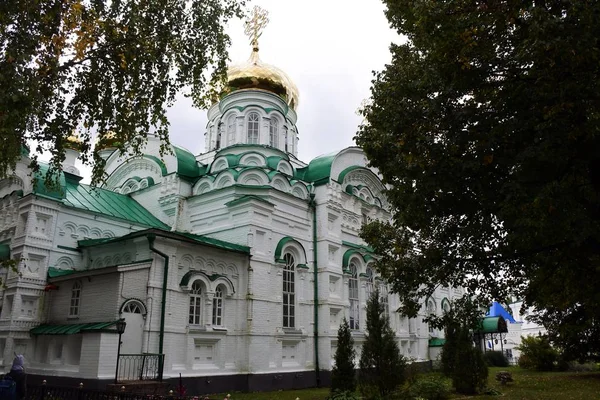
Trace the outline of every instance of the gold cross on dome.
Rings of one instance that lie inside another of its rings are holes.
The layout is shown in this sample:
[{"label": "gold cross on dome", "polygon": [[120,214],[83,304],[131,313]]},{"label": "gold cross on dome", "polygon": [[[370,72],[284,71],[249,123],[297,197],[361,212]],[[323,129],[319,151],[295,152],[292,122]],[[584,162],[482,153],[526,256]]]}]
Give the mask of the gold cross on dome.
[{"label": "gold cross on dome", "polygon": [[249,17],[244,24],[245,28],[245,33],[249,38],[254,51],[258,51],[258,38],[262,35],[262,31],[269,21],[268,16],[268,11],[265,10],[258,6],[254,6],[254,7]]}]

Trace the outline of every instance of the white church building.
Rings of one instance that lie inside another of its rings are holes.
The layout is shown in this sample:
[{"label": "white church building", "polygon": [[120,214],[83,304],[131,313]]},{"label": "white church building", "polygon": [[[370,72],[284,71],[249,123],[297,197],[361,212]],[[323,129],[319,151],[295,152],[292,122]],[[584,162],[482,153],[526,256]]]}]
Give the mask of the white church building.
[{"label": "white church building", "polygon": [[[72,136],[58,189],[44,186],[43,171],[31,178],[26,150],[11,177],[0,181],[0,257],[18,260],[18,273],[5,268],[0,276],[5,285],[0,290],[0,367],[8,371],[14,353],[24,353],[30,378],[100,387],[117,380],[144,378],[183,379],[190,393],[306,387],[328,382],[341,318],[349,319],[358,354],[365,337],[366,301],[370,292],[379,287],[402,354],[417,361],[430,360],[430,343],[439,347],[441,333],[429,328],[420,318],[408,319],[394,311],[399,307],[397,296],[389,294],[373,266],[378,256],[358,237],[362,224],[372,219],[387,220],[391,216],[381,180],[359,147],[351,147],[304,162],[298,158],[297,106],[300,92],[284,72],[260,61],[256,44],[247,63],[230,67],[227,90],[209,110],[204,154],[196,155],[173,144],[169,155],[160,156],[158,139],[150,136],[142,155],[129,158],[120,155],[107,136],[97,148],[107,161],[105,185],[94,189],[84,183],[73,163],[78,155],[78,140]],[[440,312],[452,298],[463,294],[459,289],[441,288],[423,305],[423,312]],[[115,325],[120,318],[126,321],[121,347]]]}]

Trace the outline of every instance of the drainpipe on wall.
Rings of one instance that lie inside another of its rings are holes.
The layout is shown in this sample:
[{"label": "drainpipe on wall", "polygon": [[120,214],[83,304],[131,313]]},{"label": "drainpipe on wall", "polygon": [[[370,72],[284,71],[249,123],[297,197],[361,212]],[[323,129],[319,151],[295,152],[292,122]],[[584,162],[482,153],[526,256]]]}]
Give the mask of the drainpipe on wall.
[{"label": "drainpipe on wall", "polygon": [[319,314],[318,310],[319,306],[318,289],[318,267],[317,258],[318,254],[317,245],[317,227],[316,204],[314,193],[311,193],[308,205],[312,209],[313,213],[313,277],[314,309],[314,346],[315,368],[316,383],[317,387],[321,386],[319,362],[319,349],[318,345],[319,333],[319,325],[318,321]]},{"label": "drainpipe on wall", "polygon": [[164,258],[164,265],[163,284],[162,291],[161,312],[160,319],[159,342],[159,348],[158,352],[163,355],[163,359],[160,368],[159,375],[159,379],[162,381],[164,366],[164,357],[163,350],[164,338],[165,324],[166,302],[167,286],[168,276],[169,260],[169,256],[162,252],[154,248],[154,242],[157,236],[153,234],[150,234],[147,236],[149,244],[149,249],[160,256]]}]

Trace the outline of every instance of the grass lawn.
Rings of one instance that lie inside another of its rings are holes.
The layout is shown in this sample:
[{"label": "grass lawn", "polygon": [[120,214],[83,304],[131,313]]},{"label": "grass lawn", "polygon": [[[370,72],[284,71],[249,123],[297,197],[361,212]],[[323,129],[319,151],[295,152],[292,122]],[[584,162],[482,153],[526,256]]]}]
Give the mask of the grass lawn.
[{"label": "grass lawn", "polygon": [[[475,396],[468,396],[454,395],[452,400],[461,399],[474,399],[523,400],[587,400],[600,399],[600,372],[586,372],[582,373],[568,372],[539,372],[524,370],[518,367],[508,368],[489,368],[489,382],[488,386],[501,392],[502,396],[489,396],[485,395]],[[298,398],[302,400],[325,400],[329,394],[329,388],[317,389],[293,390],[286,391],[257,393],[231,393],[231,400],[294,400]],[[509,370],[512,374],[514,382],[502,387],[495,379],[496,373],[503,370]],[[211,399],[223,399],[226,395],[211,395]]]}]

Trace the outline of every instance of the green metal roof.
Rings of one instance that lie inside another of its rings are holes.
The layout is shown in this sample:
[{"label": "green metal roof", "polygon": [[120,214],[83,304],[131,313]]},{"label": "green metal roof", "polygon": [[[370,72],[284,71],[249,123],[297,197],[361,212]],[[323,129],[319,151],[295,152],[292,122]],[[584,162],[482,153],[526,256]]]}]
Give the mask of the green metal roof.
[{"label": "green metal roof", "polygon": [[331,169],[334,160],[339,152],[335,152],[317,157],[311,161],[307,167],[298,170],[298,178],[308,182],[312,182],[316,185],[327,183],[330,177]]},{"label": "green metal roof", "polygon": [[445,339],[437,338],[432,338],[430,339],[429,340],[429,347],[443,347],[446,341]]},{"label": "green metal roof", "polygon": [[158,228],[167,228],[167,226],[158,219],[140,204],[132,198],[126,195],[120,194],[101,188],[93,188],[88,185],[82,184],[75,180],[67,179],[65,197],[62,201],[64,205],[71,207],[105,215],[131,222],[139,225]]},{"label": "green metal roof", "polygon": [[48,278],[54,278],[73,274],[80,271],[64,269],[61,269],[53,267],[49,267],[47,272]]},{"label": "green metal roof", "polygon": [[65,196],[66,182],[65,173],[61,171],[57,172],[56,180],[52,186],[47,186],[45,180],[50,168],[48,164],[38,161],[39,169],[34,175],[33,180],[33,192],[39,195],[59,200],[63,200]]},{"label": "green metal roof", "polygon": [[6,260],[10,259],[10,245],[8,244],[0,244],[0,260]]},{"label": "green metal roof", "polygon": [[106,238],[82,240],[78,241],[78,247],[91,247],[99,245],[118,242],[128,240],[133,238],[146,236],[151,234],[162,237],[178,240],[187,240],[190,242],[195,242],[226,250],[230,250],[246,254],[250,254],[250,247],[236,244],[208,237],[204,236],[181,232],[173,232],[163,230],[156,228],[134,232],[120,237],[112,238]]},{"label": "green metal roof", "polygon": [[504,333],[508,332],[507,325],[505,320],[501,315],[496,317],[486,317],[482,319],[476,332],[481,333]]},{"label": "green metal roof", "polygon": [[188,150],[178,146],[173,145],[178,164],[177,174],[189,178],[197,178],[200,174],[200,169],[196,160],[195,156]]},{"label": "green metal roof", "polygon": [[116,324],[117,321],[111,321],[109,322],[83,323],[81,324],[43,324],[30,330],[30,334],[35,335],[68,335],[103,330]]}]

